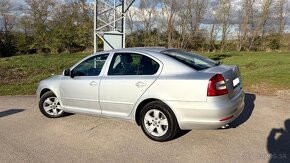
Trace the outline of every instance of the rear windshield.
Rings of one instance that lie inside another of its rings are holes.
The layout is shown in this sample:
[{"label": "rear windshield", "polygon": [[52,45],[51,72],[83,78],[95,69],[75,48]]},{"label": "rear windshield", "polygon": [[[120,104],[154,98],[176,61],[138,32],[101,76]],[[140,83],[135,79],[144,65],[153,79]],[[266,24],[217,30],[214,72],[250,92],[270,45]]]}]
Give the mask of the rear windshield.
[{"label": "rear windshield", "polygon": [[219,65],[219,62],[214,61],[210,59],[200,56],[200,55],[189,52],[179,49],[171,49],[163,51],[161,53],[171,57],[187,65],[196,70],[202,70],[206,69]]}]

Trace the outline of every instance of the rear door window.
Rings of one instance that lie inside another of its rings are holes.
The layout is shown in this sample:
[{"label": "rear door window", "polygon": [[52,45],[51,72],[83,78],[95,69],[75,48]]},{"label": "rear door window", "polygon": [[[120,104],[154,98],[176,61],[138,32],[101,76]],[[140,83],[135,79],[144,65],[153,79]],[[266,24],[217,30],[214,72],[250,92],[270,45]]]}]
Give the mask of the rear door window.
[{"label": "rear door window", "polygon": [[159,68],[159,64],[151,58],[144,55],[133,53],[115,53],[113,57],[109,70],[108,75],[151,75],[155,74],[158,70]]}]

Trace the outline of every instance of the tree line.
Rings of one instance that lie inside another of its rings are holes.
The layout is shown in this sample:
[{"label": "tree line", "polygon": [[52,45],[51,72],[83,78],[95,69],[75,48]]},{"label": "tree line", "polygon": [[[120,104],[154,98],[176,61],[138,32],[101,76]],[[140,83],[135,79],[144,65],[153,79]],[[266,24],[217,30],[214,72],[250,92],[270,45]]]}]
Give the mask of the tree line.
[{"label": "tree line", "polygon": [[1,39],[0,56],[10,56],[14,54],[41,53],[59,53],[63,52],[70,53],[77,51],[89,50],[93,45],[92,41],[93,37],[93,12],[90,5],[86,3],[86,0],[82,0],[72,1],[68,3],[58,3],[54,0],[25,0],[25,4],[16,7],[16,9],[20,15],[14,12],[15,7],[10,0],[0,0],[0,16],[2,19],[2,26],[0,35]]},{"label": "tree line", "polygon": [[[239,2],[232,0],[184,0],[180,1],[172,0],[142,0],[135,3],[127,13],[126,24],[127,31],[126,42],[126,47],[155,46],[161,46],[182,48],[201,51],[256,51],[290,50],[290,34],[286,32],[286,27],[289,8],[288,0],[244,0]],[[92,51],[93,43],[93,5],[83,0],[78,0],[68,1],[61,3],[55,0],[25,0],[25,4],[16,6],[9,0],[0,0],[0,56],[4,57],[16,54],[39,53],[70,53],[78,51]],[[101,19],[110,21],[110,17],[113,12],[110,12]],[[100,40],[97,45],[102,48],[102,43]],[[109,4],[113,0],[106,0]],[[102,5],[98,7],[102,10]]]},{"label": "tree line", "polygon": [[[155,46],[157,45],[190,49],[202,51],[223,51],[227,50],[246,51],[288,50],[290,50],[290,42],[289,33],[287,33],[285,27],[289,10],[289,2],[286,0],[245,0],[241,1],[225,0],[185,0],[181,1],[171,0],[142,0],[137,10],[130,10],[128,14],[129,19],[127,19],[131,33],[127,41],[128,46]],[[139,22],[134,25],[136,18]],[[138,42],[141,37],[144,41]]]}]

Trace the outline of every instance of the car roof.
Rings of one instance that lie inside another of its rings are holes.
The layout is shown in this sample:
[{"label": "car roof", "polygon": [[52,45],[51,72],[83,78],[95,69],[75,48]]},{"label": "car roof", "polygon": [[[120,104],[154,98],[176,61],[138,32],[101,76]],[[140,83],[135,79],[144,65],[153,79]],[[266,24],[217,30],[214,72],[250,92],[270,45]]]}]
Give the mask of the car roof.
[{"label": "car roof", "polygon": [[138,51],[151,52],[155,52],[159,53],[165,50],[171,49],[172,48],[158,47],[133,47],[135,48],[130,48],[116,49],[103,51],[97,52],[100,53],[113,52],[117,52],[132,51]]}]

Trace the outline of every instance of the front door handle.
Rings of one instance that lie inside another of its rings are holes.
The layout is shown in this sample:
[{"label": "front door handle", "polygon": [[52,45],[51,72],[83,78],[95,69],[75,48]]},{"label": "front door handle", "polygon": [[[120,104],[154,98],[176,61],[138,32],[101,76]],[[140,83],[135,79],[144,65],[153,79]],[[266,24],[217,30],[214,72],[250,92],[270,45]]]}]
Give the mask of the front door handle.
[{"label": "front door handle", "polygon": [[146,86],[146,84],[142,82],[137,82],[135,85],[139,88]]},{"label": "front door handle", "polygon": [[91,84],[90,85],[93,87],[97,86],[97,82],[93,81],[89,83]]}]

